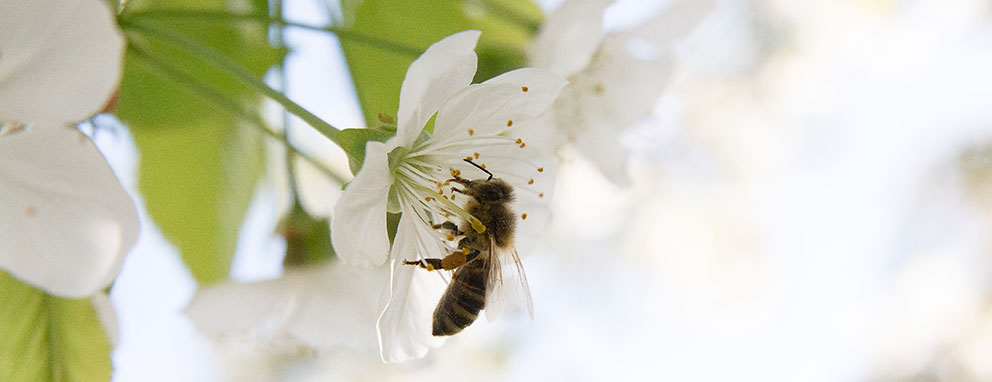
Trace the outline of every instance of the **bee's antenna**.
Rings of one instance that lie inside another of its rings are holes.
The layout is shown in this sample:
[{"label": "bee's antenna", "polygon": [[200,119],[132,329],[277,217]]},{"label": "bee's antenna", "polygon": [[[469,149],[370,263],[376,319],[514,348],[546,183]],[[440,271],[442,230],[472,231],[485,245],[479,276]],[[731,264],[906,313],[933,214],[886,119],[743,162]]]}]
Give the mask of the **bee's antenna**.
[{"label": "bee's antenna", "polygon": [[462,159],[466,162],[470,164],[484,172],[488,175],[488,177],[487,181],[491,180],[493,176],[491,172],[475,163],[471,160],[466,158],[467,159]]}]

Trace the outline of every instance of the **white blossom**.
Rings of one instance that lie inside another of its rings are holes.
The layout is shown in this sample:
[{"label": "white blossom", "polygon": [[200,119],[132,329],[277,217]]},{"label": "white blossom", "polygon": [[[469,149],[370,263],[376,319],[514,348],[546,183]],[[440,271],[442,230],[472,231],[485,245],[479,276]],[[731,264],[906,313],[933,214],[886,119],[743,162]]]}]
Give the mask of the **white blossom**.
[{"label": "white blossom", "polygon": [[[401,89],[396,136],[385,142],[368,142],[364,163],[338,202],[332,222],[332,241],[339,256],[347,262],[369,266],[381,266],[388,258],[392,276],[389,300],[378,321],[381,354],[384,361],[401,361],[424,356],[429,348],[440,345],[443,339],[431,336],[431,315],[445,285],[444,278],[437,273],[402,264],[403,259],[412,260],[427,257],[442,257],[454,250],[455,241],[431,226],[448,220],[458,223],[475,219],[460,207],[466,196],[454,193],[447,181],[457,174],[470,179],[485,178],[485,174],[463,160],[469,158],[515,187],[516,199],[511,206],[519,215],[517,246],[526,245],[527,232],[536,232],[545,219],[554,179],[549,159],[527,144],[527,138],[516,133],[516,124],[539,117],[552,103],[567,82],[558,76],[537,69],[521,69],[509,72],[479,84],[470,84],[478,62],[473,50],[479,36],[479,31],[466,31],[451,36],[433,45],[409,67]],[[402,212],[393,244],[388,241],[386,212]],[[433,131],[424,128],[433,117]]]},{"label": "white blossom", "polygon": [[133,202],[120,185],[104,158],[90,140],[72,126],[102,110],[115,92],[120,78],[124,43],[107,3],[97,0],[44,0],[26,2],[10,1],[0,3],[0,208],[5,212],[0,218],[0,269],[25,282],[58,296],[79,297],[91,295],[106,287],[117,275],[125,255],[138,237],[138,216]]},{"label": "white blossom", "polygon": [[[629,182],[625,167],[626,155],[619,141],[619,132],[644,119],[652,110],[667,84],[673,61],[673,45],[696,26],[713,6],[710,0],[681,0],[670,6],[657,16],[627,30],[604,33],[603,16],[613,0],[572,0],[565,3],[550,17],[531,46],[530,57],[532,65],[566,77],[570,82],[539,126],[527,126],[541,137],[541,142],[555,149],[570,143],[595,164],[605,176],[616,184],[623,185]],[[554,126],[553,130],[544,129],[549,125]]]},{"label": "white blossom", "polygon": [[289,269],[278,279],[258,282],[242,283],[231,282],[208,287],[198,292],[185,311],[200,331],[221,342],[240,340],[267,348],[293,351],[300,347],[318,350],[330,350],[342,345],[355,349],[373,349],[376,341],[375,321],[386,298],[388,273],[385,269],[357,269],[335,260],[329,263],[305,269]]}]

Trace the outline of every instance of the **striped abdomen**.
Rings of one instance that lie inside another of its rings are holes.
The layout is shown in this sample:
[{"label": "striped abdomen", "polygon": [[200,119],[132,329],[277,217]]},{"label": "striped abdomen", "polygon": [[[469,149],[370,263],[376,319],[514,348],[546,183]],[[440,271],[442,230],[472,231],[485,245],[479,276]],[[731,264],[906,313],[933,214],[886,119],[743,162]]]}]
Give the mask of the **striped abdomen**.
[{"label": "striped abdomen", "polygon": [[432,335],[437,336],[444,336],[456,334],[474,322],[477,318],[480,311],[485,308],[486,285],[489,263],[488,259],[480,258],[467,263],[456,269],[452,282],[448,286],[433,314],[433,326]]}]

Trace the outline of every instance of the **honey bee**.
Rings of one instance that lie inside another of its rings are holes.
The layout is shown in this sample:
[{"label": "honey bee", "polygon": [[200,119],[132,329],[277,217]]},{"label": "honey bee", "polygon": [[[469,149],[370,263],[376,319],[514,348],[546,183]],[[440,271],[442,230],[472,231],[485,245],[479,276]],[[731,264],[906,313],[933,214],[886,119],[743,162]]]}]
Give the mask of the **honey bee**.
[{"label": "honey bee", "polygon": [[433,313],[432,336],[447,336],[456,334],[473,323],[484,308],[490,320],[495,319],[502,309],[502,289],[503,285],[501,257],[509,255],[516,266],[528,313],[533,318],[533,305],[526,277],[517,252],[513,244],[516,223],[514,214],[508,205],[514,198],[513,188],[500,178],[493,179],[493,174],[469,159],[464,160],[487,174],[487,179],[472,180],[464,179],[454,172],[452,181],[462,185],[464,189],[452,188],[453,192],[461,193],[470,197],[464,208],[471,215],[480,221],[486,229],[481,233],[469,222],[464,222],[459,226],[450,221],[434,225],[434,229],[444,229],[456,237],[461,237],[458,243],[459,250],[454,251],[443,258],[427,258],[416,261],[402,261],[407,265],[413,265],[429,270],[453,270],[452,279]]}]

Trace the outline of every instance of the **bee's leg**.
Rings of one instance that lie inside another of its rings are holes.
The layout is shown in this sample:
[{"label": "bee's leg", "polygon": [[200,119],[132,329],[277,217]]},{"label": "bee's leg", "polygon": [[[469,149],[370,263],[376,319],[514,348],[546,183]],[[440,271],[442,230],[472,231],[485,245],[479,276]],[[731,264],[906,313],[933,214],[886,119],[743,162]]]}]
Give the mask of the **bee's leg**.
[{"label": "bee's leg", "polygon": [[441,259],[437,258],[427,258],[416,261],[410,261],[404,260],[402,264],[409,265],[415,265],[427,270],[431,271],[439,269],[448,270],[453,270],[477,258],[479,254],[479,250],[473,250],[467,253],[461,251],[455,252]]},{"label": "bee's leg", "polygon": [[454,223],[450,221],[446,221],[440,224],[435,224],[431,227],[434,229],[444,229],[449,230],[451,234],[455,236],[459,236],[463,234],[463,232],[459,231],[458,226]]},{"label": "bee's leg", "polygon": [[434,258],[426,258],[421,260],[415,261],[411,261],[403,260],[403,265],[415,265],[427,270],[432,271],[437,269],[441,269],[442,259]]},{"label": "bee's leg", "polygon": [[[458,176],[453,177],[455,178],[449,179],[445,182],[447,183],[452,182],[452,181],[467,187],[470,187],[472,182],[473,181],[465,179]],[[452,187],[452,191],[457,192],[468,195],[470,194],[463,190]]]}]

